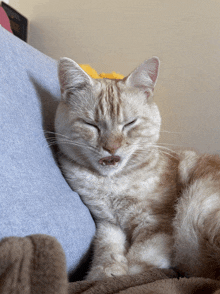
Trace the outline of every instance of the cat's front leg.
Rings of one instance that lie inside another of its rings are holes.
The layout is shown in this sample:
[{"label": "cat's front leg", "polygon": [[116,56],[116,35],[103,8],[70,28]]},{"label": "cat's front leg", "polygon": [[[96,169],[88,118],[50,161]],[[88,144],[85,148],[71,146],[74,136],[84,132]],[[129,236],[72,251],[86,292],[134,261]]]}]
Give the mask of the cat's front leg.
[{"label": "cat's front leg", "polygon": [[96,236],[94,242],[94,253],[92,265],[91,269],[87,275],[86,280],[100,280],[106,277],[118,276],[126,274],[128,269],[127,260],[125,256],[126,237],[123,231],[117,226],[113,224],[106,222],[101,222],[97,224],[97,231]]},{"label": "cat's front leg", "polygon": [[148,229],[146,229],[142,232],[134,239],[130,248],[126,256],[128,261],[128,268],[129,266],[128,273],[131,274],[136,274],[141,273],[150,269],[151,268],[161,268],[167,269],[171,267],[170,261],[171,263],[172,245],[172,237],[165,233],[158,233],[152,234],[147,234]]}]

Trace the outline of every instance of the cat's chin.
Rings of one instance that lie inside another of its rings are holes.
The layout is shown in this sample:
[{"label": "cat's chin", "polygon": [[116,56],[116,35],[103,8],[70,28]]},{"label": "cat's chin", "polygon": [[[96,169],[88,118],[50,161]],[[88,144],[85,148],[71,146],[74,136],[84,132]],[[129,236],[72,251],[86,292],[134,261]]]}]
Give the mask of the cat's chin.
[{"label": "cat's chin", "polygon": [[102,176],[112,176],[118,173],[122,170],[123,167],[121,162],[116,162],[113,164],[98,164],[97,169],[98,173]]}]

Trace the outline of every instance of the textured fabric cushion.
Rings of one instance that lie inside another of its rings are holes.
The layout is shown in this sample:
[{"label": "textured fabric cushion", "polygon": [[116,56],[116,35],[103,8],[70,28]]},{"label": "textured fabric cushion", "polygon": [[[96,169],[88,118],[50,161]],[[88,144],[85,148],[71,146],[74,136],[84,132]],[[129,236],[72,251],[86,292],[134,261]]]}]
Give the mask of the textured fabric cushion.
[{"label": "textured fabric cushion", "polygon": [[44,130],[52,130],[54,117],[60,94],[57,76],[57,62],[41,53],[26,43],[22,41],[0,26],[0,149],[0,238],[8,236],[24,236],[32,234],[46,234],[56,237],[63,247],[67,260],[67,266],[69,271],[73,270],[87,251],[95,232],[95,225],[88,210],[81,201],[78,195],[70,189],[59,169],[46,139]]}]

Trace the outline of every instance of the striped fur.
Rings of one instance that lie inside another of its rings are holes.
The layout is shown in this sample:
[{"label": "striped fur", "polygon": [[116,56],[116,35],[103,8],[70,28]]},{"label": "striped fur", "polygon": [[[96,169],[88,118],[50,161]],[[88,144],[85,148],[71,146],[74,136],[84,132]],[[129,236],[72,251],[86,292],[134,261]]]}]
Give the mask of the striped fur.
[{"label": "striped fur", "polygon": [[78,192],[82,200],[89,208],[96,222],[97,234],[94,243],[94,256],[92,265],[87,277],[90,280],[100,279],[109,276],[140,273],[152,267],[167,268],[175,268],[185,275],[218,278],[220,266],[220,162],[219,156],[199,155],[192,151],[168,152],[157,145],[160,131],[161,120],[159,111],[152,97],[158,74],[159,62],[157,58],[153,58],[143,63],[128,76],[122,80],[93,80],[73,61],[64,57],[59,64],[59,76],[62,98],[57,111],[55,123],[57,141],[60,149],[59,159],[63,173],[72,189]]}]

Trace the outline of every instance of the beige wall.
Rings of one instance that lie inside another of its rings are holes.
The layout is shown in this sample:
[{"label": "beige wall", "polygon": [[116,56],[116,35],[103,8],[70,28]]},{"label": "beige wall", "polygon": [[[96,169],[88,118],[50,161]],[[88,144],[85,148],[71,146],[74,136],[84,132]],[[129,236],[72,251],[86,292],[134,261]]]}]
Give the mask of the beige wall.
[{"label": "beige wall", "polygon": [[160,108],[163,120],[162,129],[172,133],[163,132],[161,142],[194,147],[202,152],[220,152],[220,0],[110,0],[14,0],[10,0],[10,4],[30,19],[29,43],[44,53],[56,59],[62,56],[67,56],[79,63],[89,63],[99,72],[108,72],[115,71],[126,75],[144,60],[153,56],[158,56],[161,61],[161,70],[155,93],[155,100]]}]

